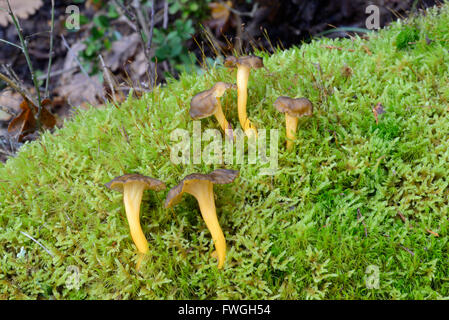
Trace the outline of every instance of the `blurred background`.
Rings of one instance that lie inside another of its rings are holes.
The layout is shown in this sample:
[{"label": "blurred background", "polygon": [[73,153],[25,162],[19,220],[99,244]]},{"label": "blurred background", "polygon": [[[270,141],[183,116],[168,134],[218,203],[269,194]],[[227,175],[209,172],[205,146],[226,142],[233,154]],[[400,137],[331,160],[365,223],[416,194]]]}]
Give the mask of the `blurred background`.
[{"label": "blurred background", "polygon": [[[283,49],[309,41],[315,37],[348,37],[355,34],[363,37],[366,33],[367,6],[373,4],[379,7],[381,27],[438,3],[432,0],[383,0],[371,1],[349,0],[286,0],[282,1],[264,0],[230,0],[226,1],[210,0],[116,0],[112,1],[94,0],[54,1],[54,10],[50,0],[10,0],[11,7],[19,21],[30,59],[26,60],[21,48],[17,29],[6,10],[0,10],[0,66],[0,72],[31,96],[36,95],[36,85],[33,83],[28,62],[32,64],[42,98],[50,98],[49,111],[55,115],[58,125],[78,107],[103,105],[107,101],[120,102],[132,87],[135,95],[150,91],[153,86],[179,76],[182,71],[201,73],[209,66],[222,63],[224,56],[247,54],[257,50],[272,52],[277,48]],[[36,137],[20,133],[12,143],[6,128],[18,114],[24,97],[5,82],[0,80],[0,138],[0,151],[13,153],[14,145]],[[0,0],[0,8],[7,9],[7,0]],[[4,146],[7,139],[10,146]]]}]

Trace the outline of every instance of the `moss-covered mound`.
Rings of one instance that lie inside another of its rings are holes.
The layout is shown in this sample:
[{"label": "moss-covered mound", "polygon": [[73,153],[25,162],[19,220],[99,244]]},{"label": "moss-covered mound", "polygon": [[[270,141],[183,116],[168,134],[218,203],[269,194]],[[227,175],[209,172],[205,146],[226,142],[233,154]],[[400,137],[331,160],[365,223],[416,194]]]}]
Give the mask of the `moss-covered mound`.
[{"label": "moss-covered mound", "polygon": [[[201,165],[175,165],[170,160],[171,132],[178,128],[194,130],[188,111],[191,96],[219,81],[235,82],[235,74],[219,66],[199,76],[184,74],[179,81],[174,81],[138,100],[130,98],[120,106],[81,111],[61,129],[23,147],[19,154],[0,167],[0,295],[4,298],[119,298],[169,299],[188,298],[212,299],[395,298],[440,298],[449,296],[448,216],[449,128],[448,110],[449,92],[449,9],[447,5],[411,21],[401,22],[366,39],[318,40],[303,46],[269,56],[261,52],[267,69],[252,71],[249,84],[248,114],[257,127],[280,130],[279,167],[274,176],[260,175],[262,164]],[[216,269],[217,261],[211,256],[214,246],[194,198],[188,195],[173,209],[164,209],[163,202],[168,191],[145,193],[141,212],[143,229],[151,248],[138,273],[135,269],[137,254],[130,236],[120,193],[105,188],[104,183],[121,174],[138,172],[162,180],[171,188],[186,175],[195,172],[207,173],[217,168],[238,169],[241,175],[233,184],[215,186],[217,212],[228,244],[227,259],[223,270]],[[273,102],[280,95],[309,98],[315,104],[314,117],[300,122],[296,145],[290,153],[285,150],[284,115],[274,109]],[[237,128],[236,92],[229,92],[222,99],[226,115]],[[376,122],[372,109],[380,101],[386,112]],[[202,120],[203,128],[218,128],[214,119]],[[414,41],[406,40],[412,32]]]}]

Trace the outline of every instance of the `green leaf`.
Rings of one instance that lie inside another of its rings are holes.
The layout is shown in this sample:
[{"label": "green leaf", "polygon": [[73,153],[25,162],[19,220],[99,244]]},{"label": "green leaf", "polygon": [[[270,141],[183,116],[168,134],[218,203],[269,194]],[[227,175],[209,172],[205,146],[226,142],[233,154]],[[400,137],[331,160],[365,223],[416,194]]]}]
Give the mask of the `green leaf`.
[{"label": "green leaf", "polygon": [[99,15],[94,17],[93,21],[96,26],[100,28],[107,28],[110,26],[110,22],[108,17],[104,15]]}]

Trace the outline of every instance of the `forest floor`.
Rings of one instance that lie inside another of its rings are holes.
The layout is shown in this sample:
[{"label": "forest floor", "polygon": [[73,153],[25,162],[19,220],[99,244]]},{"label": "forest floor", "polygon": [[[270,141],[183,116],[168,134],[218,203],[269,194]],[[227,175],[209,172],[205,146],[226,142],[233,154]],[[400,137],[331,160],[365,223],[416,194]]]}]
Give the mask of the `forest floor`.
[{"label": "forest floor", "polygon": [[[238,164],[234,157],[232,164],[176,164],[171,161],[174,129],[183,129],[192,134],[193,122],[189,115],[189,103],[194,95],[220,81],[235,83],[235,74],[217,63],[200,74],[184,73],[138,98],[130,96],[122,102],[79,110],[62,127],[43,134],[40,139],[24,145],[16,155],[0,166],[0,296],[12,299],[326,299],[440,299],[449,297],[449,177],[449,119],[447,115],[449,103],[449,5],[433,8],[414,18],[396,22],[381,31],[342,39],[321,38],[288,50],[256,51],[267,67],[251,71],[247,113],[258,129],[279,130],[278,167],[272,176],[258,174],[268,165],[262,162]],[[193,197],[185,195],[177,206],[166,210],[163,204],[167,191],[187,175],[195,172],[206,173],[218,168],[237,169],[240,175],[233,183],[214,187],[217,212],[227,243],[227,256],[223,271],[217,269],[211,237]],[[123,206],[123,195],[104,186],[110,179],[126,173],[141,173],[164,181],[168,187],[165,191],[145,193],[141,210],[141,225],[150,247],[139,272],[135,268],[138,256],[130,235]],[[314,115],[300,122],[293,150],[285,150],[285,117],[272,106],[278,96],[307,97],[314,104]],[[225,114],[234,128],[239,128],[236,106],[237,92],[230,91],[222,99]],[[203,128],[217,128],[216,121],[206,119],[201,122]]]}]

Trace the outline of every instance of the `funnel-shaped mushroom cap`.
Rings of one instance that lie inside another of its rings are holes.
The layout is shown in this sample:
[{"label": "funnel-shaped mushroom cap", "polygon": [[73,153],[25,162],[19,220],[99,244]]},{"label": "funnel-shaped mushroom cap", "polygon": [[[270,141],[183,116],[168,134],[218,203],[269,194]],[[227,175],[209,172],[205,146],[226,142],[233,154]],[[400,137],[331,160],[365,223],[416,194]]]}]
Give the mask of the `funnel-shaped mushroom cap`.
[{"label": "funnel-shaped mushroom cap", "polygon": [[110,189],[111,189],[123,192],[124,185],[130,183],[141,183],[145,189],[149,189],[158,191],[162,190],[166,188],[165,184],[161,181],[150,177],[139,174],[126,174],[115,178],[109,182],[104,185]]},{"label": "funnel-shaped mushroom cap", "polygon": [[211,89],[203,91],[195,95],[191,100],[189,113],[192,119],[200,119],[208,117],[214,114],[217,110],[218,105],[217,98],[221,97],[227,89],[235,88],[237,87],[233,84],[222,82],[217,82]]},{"label": "funnel-shaped mushroom cap", "polygon": [[246,66],[250,68],[256,69],[264,67],[263,60],[262,58],[254,55],[250,55],[248,56],[244,56],[237,58],[233,56],[230,56],[225,59],[224,64],[227,67],[236,67],[237,65],[241,65]]},{"label": "funnel-shaped mushroom cap", "polygon": [[172,206],[178,202],[181,198],[184,191],[185,186],[193,183],[198,180],[209,181],[215,184],[227,184],[233,182],[238,175],[239,175],[239,171],[235,170],[222,169],[218,169],[208,174],[204,174],[196,173],[188,175],[176,186],[171,189],[168,193],[165,203],[165,207],[168,208]]},{"label": "funnel-shaped mushroom cap", "polygon": [[286,113],[291,116],[294,117],[311,116],[313,113],[313,106],[311,102],[306,98],[301,98],[295,99],[285,96],[281,96],[273,104],[279,112]]}]

